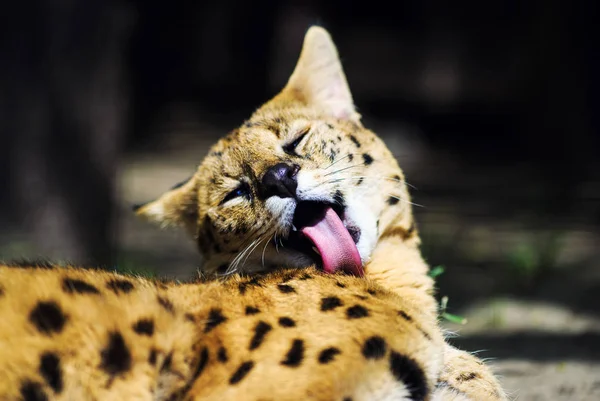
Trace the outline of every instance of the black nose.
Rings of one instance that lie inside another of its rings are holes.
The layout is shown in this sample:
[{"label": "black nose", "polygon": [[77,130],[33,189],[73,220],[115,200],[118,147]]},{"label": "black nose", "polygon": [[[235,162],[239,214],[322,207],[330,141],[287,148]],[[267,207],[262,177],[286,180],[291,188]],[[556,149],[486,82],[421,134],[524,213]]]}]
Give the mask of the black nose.
[{"label": "black nose", "polygon": [[265,199],[275,195],[283,198],[296,196],[297,182],[297,174],[300,168],[297,164],[290,165],[285,163],[279,163],[267,170],[262,179],[262,192]]}]

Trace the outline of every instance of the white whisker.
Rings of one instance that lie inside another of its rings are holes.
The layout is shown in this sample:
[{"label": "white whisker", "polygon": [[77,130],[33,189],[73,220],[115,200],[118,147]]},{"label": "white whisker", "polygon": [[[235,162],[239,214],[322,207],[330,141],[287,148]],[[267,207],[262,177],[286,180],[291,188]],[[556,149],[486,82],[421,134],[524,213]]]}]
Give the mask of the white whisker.
[{"label": "white whisker", "polygon": [[257,247],[261,244],[263,240],[267,239],[269,237],[264,237],[258,241],[247,254],[241,267],[243,269],[244,266],[248,259]]},{"label": "white whisker", "polygon": [[407,203],[417,207],[425,207],[424,205],[418,204],[407,200],[402,197],[390,194],[387,195],[390,197],[399,200],[399,201]]},{"label": "white whisker", "polygon": [[349,153],[342,157],[338,158],[338,159],[333,161],[330,165],[324,168],[325,171],[337,163],[345,159],[350,157],[352,154]]},{"label": "white whisker", "polygon": [[238,253],[231,263],[227,270],[226,269],[225,275],[230,275],[236,272],[239,264],[241,260],[246,253],[258,240],[259,239],[256,239],[253,241],[242,250],[242,252]]},{"label": "white whisker", "polygon": [[366,164],[364,163],[359,163],[361,164],[357,164],[345,167],[325,174],[323,175],[326,176],[338,173],[349,169],[352,168],[363,166]]},{"label": "white whisker", "polygon": [[268,245],[271,240],[269,240],[271,239],[267,240],[263,249],[261,259],[263,269],[265,269],[265,252]]}]

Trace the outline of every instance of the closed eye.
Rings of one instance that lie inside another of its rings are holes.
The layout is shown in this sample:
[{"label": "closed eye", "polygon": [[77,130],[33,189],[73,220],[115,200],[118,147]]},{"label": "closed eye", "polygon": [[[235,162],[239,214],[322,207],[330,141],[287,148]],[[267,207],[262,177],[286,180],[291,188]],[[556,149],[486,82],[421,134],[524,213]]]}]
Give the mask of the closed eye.
[{"label": "closed eye", "polygon": [[245,197],[250,198],[250,189],[246,183],[241,183],[239,186],[227,194],[224,199],[220,202],[221,205],[233,199],[240,197]]},{"label": "closed eye", "polygon": [[297,138],[294,141],[283,146],[283,149],[287,154],[292,155],[298,155],[295,151],[298,146],[302,140],[306,137],[310,130],[310,128],[305,128],[305,129],[301,131]]}]

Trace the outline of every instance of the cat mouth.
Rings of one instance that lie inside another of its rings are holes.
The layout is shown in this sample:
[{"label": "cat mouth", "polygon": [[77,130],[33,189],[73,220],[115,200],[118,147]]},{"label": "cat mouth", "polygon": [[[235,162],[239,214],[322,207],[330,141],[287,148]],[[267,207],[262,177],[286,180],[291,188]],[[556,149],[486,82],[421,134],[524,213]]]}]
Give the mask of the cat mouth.
[{"label": "cat mouth", "polygon": [[344,208],[336,204],[311,201],[302,201],[297,204],[292,223],[292,229],[284,245],[302,253],[316,261],[325,272],[330,273],[341,271],[358,276],[363,276],[364,272],[361,259],[356,244],[360,240],[361,229],[345,217]]}]

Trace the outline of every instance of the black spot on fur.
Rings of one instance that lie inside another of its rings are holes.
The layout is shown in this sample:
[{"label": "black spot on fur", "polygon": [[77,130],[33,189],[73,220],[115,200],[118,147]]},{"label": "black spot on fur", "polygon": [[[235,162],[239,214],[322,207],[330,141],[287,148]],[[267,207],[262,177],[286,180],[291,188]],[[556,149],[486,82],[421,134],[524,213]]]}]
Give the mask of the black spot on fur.
[{"label": "black spot on fur", "polygon": [[171,314],[174,314],[175,310],[173,303],[168,299],[164,297],[160,296],[157,296],[157,301],[161,307]]},{"label": "black spot on fur", "polygon": [[281,127],[274,121],[269,121],[264,124],[265,126],[265,128],[274,133],[274,134],[278,139],[281,135]]},{"label": "black spot on fur", "polygon": [[268,332],[272,330],[272,326],[264,321],[259,321],[254,329],[254,334],[250,342],[249,346],[249,350],[254,350],[258,348],[262,343],[264,339]]},{"label": "black spot on fur", "polygon": [[346,313],[348,318],[351,319],[361,318],[369,316],[369,310],[364,307],[360,305],[355,305],[347,309]]},{"label": "black spot on fur", "polygon": [[387,199],[387,203],[391,206],[395,205],[399,202],[399,198],[397,197],[391,196]]},{"label": "black spot on fur", "polygon": [[132,360],[130,351],[125,342],[120,332],[111,332],[106,346],[101,352],[101,363],[100,368],[111,376],[121,374],[126,372],[131,368]]},{"label": "black spot on fur", "polygon": [[251,370],[254,366],[254,362],[250,361],[248,361],[241,364],[231,377],[229,381],[230,384],[233,385],[239,383]]},{"label": "black spot on fur", "polygon": [[385,340],[381,337],[377,336],[373,336],[366,340],[363,345],[362,352],[364,357],[368,359],[381,359],[385,355],[387,347]]},{"label": "black spot on fur", "polygon": [[287,328],[296,326],[296,324],[294,320],[288,317],[280,317],[278,322],[280,326],[285,327]]},{"label": "black spot on fur", "polygon": [[405,312],[401,310],[401,311],[397,312],[399,313],[397,314],[406,320],[410,322],[412,322],[412,317]]},{"label": "black spot on fur", "polygon": [[336,150],[332,149],[330,149],[329,159],[332,164],[334,162],[337,155],[337,154]]},{"label": "black spot on fur", "polygon": [[375,296],[377,293],[378,292],[374,289],[371,288],[367,290],[367,293],[370,295]]},{"label": "black spot on fur", "polygon": [[49,352],[43,353],[40,358],[40,363],[39,370],[40,374],[56,394],[60,393],[63,389],[63,384],[62,371],[59,357],[55,353]]},{"label": "black spot on fur", "polygon": [[351,162],[353,161],[354,155],[350,153],[348,155],[348,161]]},{"label": "black spot on fur", "polygon": [[339,205],[341,208],[345,208],[345,206],[346,206],[344,197],[341,191],[339,190],[337,190],[334,195],[333,198],[335,203]]},{"label": "black spot on fur", "polygon": [[67,317],[63,312],[58,304],[54,301],[42,301],[37,304],[30,314],[29,317],[30,322],[42,333],[48,335],[55,333],[60,333],[64,327]]},{"label": "black spot on fur", "polygon": [[480,377],[478,373],[474,372],[471,372],[467,373],[462,373],[456,377],[456,381],[459,382],[463,382],[472,380]]},{"label": "black spot on fur", "polygon": [[148,362],[150,365],[155,366],[157,361],[157,350],[155,349],[151,349],[150,354],[149,352]]},{"label": "black spot on fur", "polygon": [[209,332],[219,325],[223,323],[228,319],[223,315],[221,310],[217,308],[212,308],[209,313],[209,315],[206,322],[204,330],[204,334]]},{"label": "black spot on fur", "polygon": [[364,153],[363,156],[363,158],[365,165],[370,165],[374,161],[373,157],[368,154],[369,153]]},{"label": "black spot on fur", "polygon": [[296,367],[300,365],[304,357],[304,344],[303,340],[299,339],[295,339],[293,342],[291,347],[287,354],[285,359],[280,364],[290,367]]},{"label": "black spot on fur", "polygon": [[162,364],[160,368],[160,372],[165,372],[170,370],[171,368],[173,356],[173,354],[171,351],[166,357]]},{"label": "black spot on fur", "polygon": [[332,347],[331,347],[324,349],[319,355],[318,360],[320,364],[326,364],[334,360],[336,355],[340,354],[341,352],[338,348]]},{"label": "black spot on fur", "polygon": [[217,358],[220,362],[224,363],[228,361],[228,356],[227,351],[224,347],[220,347],[217,353]]},{"label": "black spot on fur", "polygon": [[91,294],[100,294],[99,290],[94,286],[84,281],[79,279],[69,278],[68,277],[63,279],[63,283],[62,287],[64,291],[68,293]]},{"label": "black spot on fur", "polygon": [[245,310],[245,314],[248,315],[254,315],[260,313],[260,311],[258,308],[251,306],[246,306]]},{"label": "black spot on fur", "polygon": [[320,306],[321,311],[329,311],[334,309],[343,305],[342,301],[337,297],[333,296],[329,297],[322,298],[321,303],[321,308]]},{"label": "black spot on fur", "polygon": [[341,288],[346,288],[346,285],[340,282],[336,282],[336,286],[340,287]]},{"label": "black spot on fur", "polygon": [[424,330],[420,327],[417,327],[420,332],[422,333],[425,338],[431,341],[432,339],[430,335]]},{"label": "black spot on fur", "polygon": [[41,384],[29,380],[25,380],[27,381],[22,382],[20,387],[20,391],[21,395],[23,401],[47,401],[48,398],[43,389]]},{"label": "black spot on fur", "polygon": [[253,278],[247,281],[242,282],[238,284],[238,288],[241,295],[245,294],[248,288],[255,287],[261,287],[262,285],[258,277],[253,277]]},{"label": "black spot on fur", "polygon": [[285,294],[294,293],[295,291],[294,287],[291,286],[287,284],[278,284],[278,287],[279,291]]},{"label": "black spot on fur", "polygon": [[414,360],[408,357],[402,355],[394,351],[392,351],[390,355],[390,369],[394,377],[399,381],[405,384],[406,388],[410,391],[411,399],[414,400],[424,400],[428,394],[428,388],[427,386],[424,372]]},{"label": "black spot on fur", "polygon": [[296,278],[296,272],[292,271],[293,272],[289,272],[283,275],[281,280],[280,283],[284,284],[290,281],[291,280]]},{"label": "black spot on fur", "polygon": [[249,227],[246,225],[239,222],[238,221],[237,231],[238,233],[243,234],[247,234],[249,231]]},{"label": "black spot on fur", "polygon": [[146,319],[141,319],[136,322],[133,326],[133,330],[138,334],[141,335],[152,336],[154,332],[154,323],[152,319]]},{"label": "black spot on fur", "polygon": [[200,357],[198,363],[198,364],[190,382],[191,383],[193,383],[202,373],[206,366],[208,362],[209,356],[208,349],[207,347],[203,347],[200,353]]},{"label": "black spot on fur", "polygon": [[303,280],[302,281],[311,279],[314,278],[310,275],[306,273],[303,274],[303,275],[299,277],[299,280]]},{"label": "black spot on fur", "polygon": [[121,293],[120,292],[124,293],[128,293],[134,289],[134,286],[130,281],[121,279],[113,279],[106,283],[107,287],[117,294]]},{"label": "black spot on fur", "polygon": [[346,397],[342,400],[345,401],[353,401],[352,398],[348,397]]},{"label": "black spot on fur", "polygon": [[367,300],[368,298],[368,296],[359,294],[354,294],[354,298],[355,297],[358,299],[363,300]]},{"label": "black spot on fur", "polygon": [[358,140],[354,135],[350,135],[349,137],[354,144],[355,144],[357,148],[360,148],[361,147],[361,143]]},{"label": "black spot on fur", "polygon": [[356,185],[358,186],[362,184],[364,180],[364,178],[362,177],[360,177],[357,182]]},{"label": "black spot on fur", "polygon": [[396,181],[401,181],[401,179],[399,175],[395,175],[391,178]]},{"label": "black spot on fur", "polygon": [[190,313],[185,313],[184,317],[185,317],[186,320],[192,323],[196,323],[196,319],[194,315]]}]

